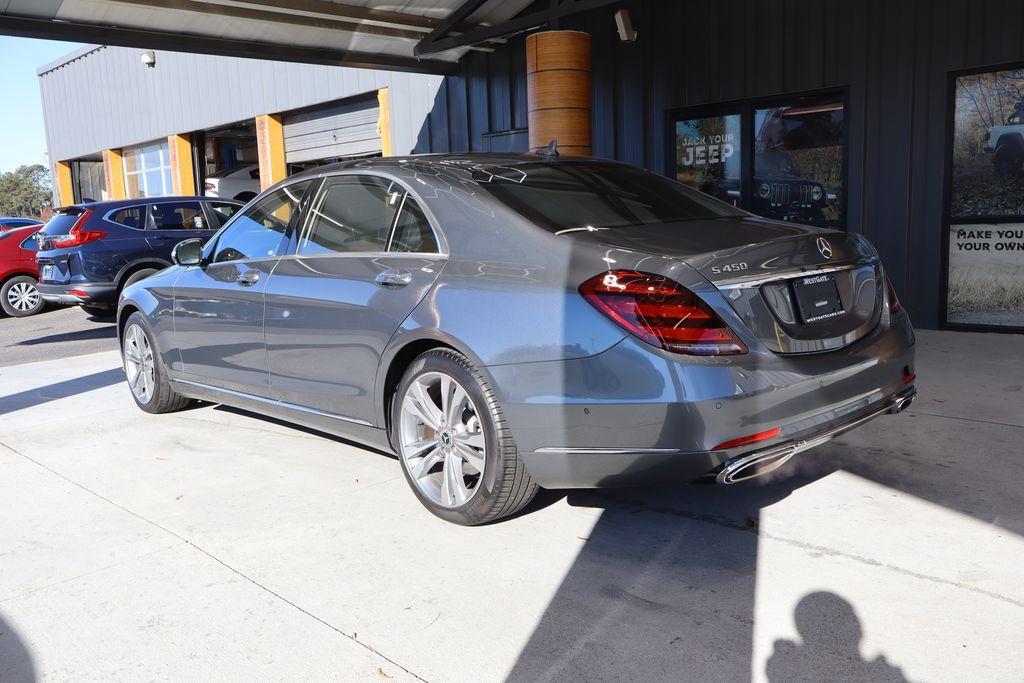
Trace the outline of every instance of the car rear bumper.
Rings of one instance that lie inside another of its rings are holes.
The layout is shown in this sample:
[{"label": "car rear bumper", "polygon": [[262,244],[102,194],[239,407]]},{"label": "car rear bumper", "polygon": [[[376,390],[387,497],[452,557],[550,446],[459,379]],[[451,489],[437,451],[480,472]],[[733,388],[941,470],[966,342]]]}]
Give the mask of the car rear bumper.
[{"label": "car rear bumper", "polygon": [[112,306],[116,303],[117,291],[116,285],[112,283],[87,283],[45,284],[41,283],[36,287],[44,300],[56,303],[78,305],[103,306]]},{"label": "car rear bumper", "polygon": [[548,447],[520,454],[532,477],[545,488],[596,488],[653,484],[686,483],[707,477],[721,484],[730,484],[766,474],[780,467],[796,454],[820,445],[877,417],[900,412],[908,406],[916,394],[916,389],[911,386],[896,394],[880,399],[845,417],[837,418],[795,436],[788,434],[772,440],[771,445],[753,448],[749,446],[720,450],[690,452],[674,449],[558,448]]},{"label": "car rear bumper", "polygon": [[[763,450],[783,462],[797,452],[819,444],[863,422],[862,417],[883,414],[913,394],[914,338],[905,314],[891,325],[882,326],[851,346],[835,352],[792,356],[753,353],[742,356],[677,360],[631,338],[597,356],[569,361],[488,367],[508,423],[529,473],[540,485],[550,488],[600,487],[689,481],[718,473],[726,462]],[[737,447],[721,448],[726,442],[777,430],[772,437]]]}]

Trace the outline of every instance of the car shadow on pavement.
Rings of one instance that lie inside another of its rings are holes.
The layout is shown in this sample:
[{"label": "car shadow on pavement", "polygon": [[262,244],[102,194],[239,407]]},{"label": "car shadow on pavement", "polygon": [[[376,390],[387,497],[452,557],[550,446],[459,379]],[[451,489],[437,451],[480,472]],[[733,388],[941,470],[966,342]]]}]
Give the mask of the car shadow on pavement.
[{"label": "car shadow on pavement", "polygon": [[0,397],[0,415],[10,413],[65,398],[114,385],[124,380],[124,371],[119,367],[87,375]]},{"label": "car shadow on pavement", "polygon": [[116,327],[112,324],[108,324],[103,326],[88,328],[71,332],[67,332],[27,339],[16,342],[20,346],[35,346],[39,345],[75,341],[94,340],[107,338],[112,339],[116,339],[117,335]]},{"label": "car shadow on pavement", "polygon": [[[635,489],[570,491],[566,500],[574,507],[601,509],[601,513],[577,557],[508,676],[509,681],[563,680],[751,680],[752,667],[760,511],[835,469],[801,471],[788,478],[733,487],[698,485]],[[770,680],[851,680],[903,680],[902,672],[882,658],[866,662],[859,654],[862,627],[850,603],[835,594],[813,593],[800,600],[795,616],[802,642],[777,641],[766,672]]]},{"label": "car shadow on pavement", "polygon": [[28,648],[21,638],[17,631],[10,623],[0,616],[0,681],[7,683],[29,683],[37,680],[34,662]]},{"label": "car shadow on pavement", "polygon": [[222,404],[214,404],[213,410],[245,416],[260,421],[284,427],[291,431],[297,431],[327,439],[362,450],[386,457],[393,460],[398,460],[395,455],[368,445],[315,429],[273,417]]},{"label": "car shadow on pavement", "polygon": [[740,487],[688,486],[608,490],[570,491],[566,499],[570,506],[603,510],[576,558],[508,677],[512,681],[573,679],[628,680],[749,680],[751,676],[759,511],[810,480],[806,479]]}]

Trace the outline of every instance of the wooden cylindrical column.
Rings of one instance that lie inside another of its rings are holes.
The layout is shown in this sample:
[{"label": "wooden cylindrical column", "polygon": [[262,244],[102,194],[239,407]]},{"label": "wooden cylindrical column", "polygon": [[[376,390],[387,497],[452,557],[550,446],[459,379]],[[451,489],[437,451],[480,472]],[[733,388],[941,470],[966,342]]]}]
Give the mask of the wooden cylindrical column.
[{"label": "wooden cylindrical column", "polygon": [[557,140],[559,153],[568,156],[586,156],[591,154],[591,104],[590,37],[587,33],[575,31],[548,31],[529,35],[526,40],[527,84],[529,143],[531,149],[547,146],[552,139]]}]

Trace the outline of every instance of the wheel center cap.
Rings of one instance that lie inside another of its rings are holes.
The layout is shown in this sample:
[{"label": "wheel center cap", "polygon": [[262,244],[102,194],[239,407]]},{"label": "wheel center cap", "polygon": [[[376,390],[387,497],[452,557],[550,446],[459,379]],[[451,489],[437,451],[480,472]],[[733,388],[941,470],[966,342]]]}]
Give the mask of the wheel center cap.
[{"label": "wheel center cap", "polygon": [[453,440],[452,436],[450,432],[446,430],[441,433],[440,437],[440,441],[443,446],[447,448],[452,445]]}]

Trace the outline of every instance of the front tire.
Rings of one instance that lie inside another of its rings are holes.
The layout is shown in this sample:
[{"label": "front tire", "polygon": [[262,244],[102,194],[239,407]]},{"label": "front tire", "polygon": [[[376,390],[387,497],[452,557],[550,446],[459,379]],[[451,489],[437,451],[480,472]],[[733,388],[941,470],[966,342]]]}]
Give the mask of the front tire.
[{"label": "front tire", "polygon": [[999,145],[996,150],[993,159],[994,169],[998,175],[1009,176],[1021,175],[1022,165],[1022,155],[1020,147],[1016,145]]},{"label": "front tire", "polygon": [[0,290],[0,306],[7,315],[14,317],[25,317],[37,314],[44,308],[45,302],[37,288],[37,279],[27,275],[19,275],[11,278],[4,282]]},{"label": "front tire", "polygon": [[192,400],[177,393],[172,387],[166,370],[143,315],[137,312],[128,317],[122,336],[122,359],[127,382],[133,399],[138,407],[146,412],[154,414],[172,412],[184,409],[191,404]]},{"label": "front tire", "polygon": [[478,525],[508,516],[520,510],[532,500],[538,489],[518,456],[516,446],[494,393],[484,375],[464,356],[450,349],[436,349],[420,355],[407,369],[394,395],[391,412],[391,438],[407,481],[422,504],[437,517],[462,525]]}]

